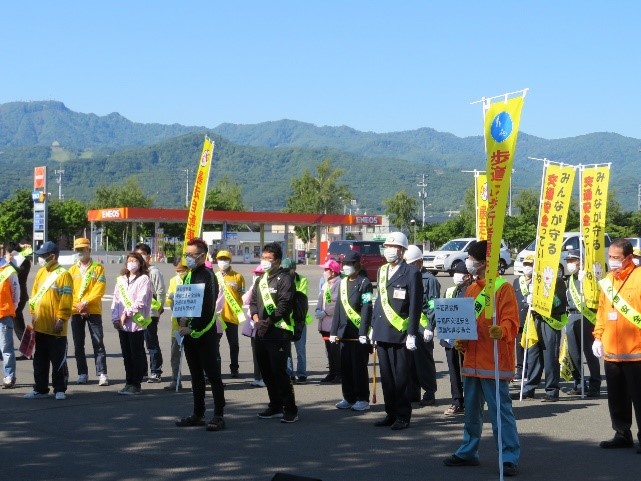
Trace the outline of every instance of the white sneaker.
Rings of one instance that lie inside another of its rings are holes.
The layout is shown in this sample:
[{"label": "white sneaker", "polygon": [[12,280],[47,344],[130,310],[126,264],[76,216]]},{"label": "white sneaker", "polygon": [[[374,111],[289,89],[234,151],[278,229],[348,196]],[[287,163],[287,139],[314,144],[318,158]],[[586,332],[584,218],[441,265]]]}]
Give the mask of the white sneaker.
[{"label": "white sneaker", "polygon": [[370,406],[368,401],[358,401],[350,408],[354,411],[366,411],[370,409]]},{"label": "white sneaker", "polygon": [[2,388],[5,389],[10,389],[14,387],[15,385],[15,379],[11,376],[7,376],[3,378],[3,384]]},{"label": "white sneaker", "polygon": [[35,390],[32,391],[24,395],[23,398],[28,399],[43,399],[49,397],[47,393],[41,393]]},{"label": "white sneaker", "polygon": [[99,380],[98,385],[101,386],[108,386],[109,384],[108,378],[106,374],[100,374],[99,376]]},{"label": "white sneaker", "polygon": [[62,391],[55,393],[55,399],[58,400],[65,400],[66,398],[66,396],[65,392],[60,392]]},{"label": "white sneaker", "polygon": [[87,384],[88,380],[88,375],[86,374],[80,374],[78,377],[77,384],[79,385],[83,384]]},{"label": "white sneaker", "polygon": [[254,387],[265,387],[265,384],[263,380],[262,379],[258,379],[251,382],[250,385]]},{"label": "white sneaker", "polygon": [[343,399],[339,402],[335,404],[336,408],[341,409],[348,409],[352,408],[353,404],[344,399]]}]

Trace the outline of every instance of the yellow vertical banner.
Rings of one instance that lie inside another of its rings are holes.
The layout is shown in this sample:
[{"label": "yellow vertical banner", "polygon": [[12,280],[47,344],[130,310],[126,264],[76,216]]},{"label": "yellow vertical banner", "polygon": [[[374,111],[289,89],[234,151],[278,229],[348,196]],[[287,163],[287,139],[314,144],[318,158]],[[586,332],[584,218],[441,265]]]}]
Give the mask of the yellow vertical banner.
[{"label": "yellow vertical banner", "polygon": [[597,308],[599,294],[598,281],[602,279],[605,272],[605,225],[610,169],[609,165],[581,168],[581,230],[585,245],[584,258],[584,267],[585,275],[583,281],[583,291],[586,305],[591,308]]},{"label": "yellow vertical banner", "polygon": [[213,158],[215,143],[206,136],[199,161],[199,165],[194,185],[188,216],[186,228],[183,252],[186,250],[187,242],[192,239],[201,235],[202,224],[205,206],[210,170]]},{"label": "yellow vertical banner", "polygon": [[533,278],[533,300],[532,307],[537,313],[549,317],[553,306],[555,286],[558,279],[560,258],[574,180],[576,171],[574,166],[551,164],[546,163],[544,167],[545,171],[541,193],[541,197],[539,209],[539,222],[537,230],[535,268],[536,272]]},{"label": "yellow vertical banner", "polygon": [[476,222],[476,236],[477,240],[487,240],[487,220],[488,196],[487,175],[483,174],[476,174],[475,178]]},{"label": "yellow vertical banner", "polygon": [[494,299],[495,281],[498,275],[498,265],[506,211],[510,181],[516,148],[521,112],[524,101],[524,97],[520,96],[505,101],[501,101],[490,104],[486,111],[484,128],[487,156],[487,166],[486,170],[488,190],[487,219],[487,239],[488,243],[487,254],[486,285],[485,290],[488,297],[485,314],[487,318],[492,318],[494,310]]}]

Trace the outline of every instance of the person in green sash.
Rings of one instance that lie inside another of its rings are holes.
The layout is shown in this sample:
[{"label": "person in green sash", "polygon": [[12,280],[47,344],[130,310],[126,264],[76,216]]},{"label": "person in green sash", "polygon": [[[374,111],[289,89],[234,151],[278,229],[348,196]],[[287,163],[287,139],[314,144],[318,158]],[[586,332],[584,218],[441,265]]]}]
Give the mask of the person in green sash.
[{"label": "person in green sash", "polygon": [[151,321],[150,315],[152,298],[152,292],[148,272],[148,267],[142,255],[136,252],[130,252],[126,259],[126,266],[116,281],[111,309],[111,318],[114,327],[118,332],[125,370],[126,378],[126,385],[117,393],[121,395],[136,395],[141,393],[141,384],[147,367],[144,343],[144,332]]},{"label": "person in green sash", "polygon": [[570,274],[567,280],[568,320],[566,327],[566,333],[568,345],[568,351],[573,367],[572,374],[574,382],[574,388],[568,392],[572,395],[581,395],[583,391],[581,387],[581,348],[582,346],[590,377],[586,380],[585,393],[587,397],[596,397],[600,396],[601,376],[599,359],[593,353],[591,347],[593,337],[594,325],[596,321],[596,309],[589,308],[582,297],[581,290],[583,273],[580,269],[580,256],[578,251],[572,251],[567,254],[567,267]]},{"label": "person in green sash", "polygon": [[519,329],[515,344],[516,364],[516,371],[514,381],[514,386],[520,385],[524,369],[523,367],[525,350],[521,345],[521,339],[523,334],[528,312],[530,308],[530,304],[528,304],[528,299],[533,289],[532,285],[534,260],[534,256],[530,254],[523,259],[522,275],[515,278],[513,282],[513,286],[518,304],[519,312]]}]

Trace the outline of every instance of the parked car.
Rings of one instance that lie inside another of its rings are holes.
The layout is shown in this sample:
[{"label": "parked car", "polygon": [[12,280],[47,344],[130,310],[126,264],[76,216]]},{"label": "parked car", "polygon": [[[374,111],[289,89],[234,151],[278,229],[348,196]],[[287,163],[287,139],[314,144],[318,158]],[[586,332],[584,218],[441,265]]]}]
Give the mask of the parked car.
[{"label": "parked car", "polygon": [[376,282],[377,278],[377,271],[386,261],[383,255],[383,241],[338,240],[329,243],[328,254],[329,258],[336,260],[340,262],[345,254],[351,250],[359,252],[361,259],[362,268],[365,270],[370,281]]},{"label": "parked car", "polygon": [[[563,277],[569,275],[567,268],[567,258],[568,252],[574,250],[579,251],[583,246],[579,245],[581,244],[582,236],[580,232],[566,232],[563,240],[559,267],[559,271]],[[518,254],[514,264],[514,275],[523,275],[523,259],[528,255],[536,255],[536,238],[524,249]],[[610,236],[606,232],[605,237],[605,248],[609,247],[611,240]]]},{"label": "parked car", "polygon": [[[458,263],[464,263],[467,256],[467,252],[471,244],[476,241],[476,238],[460,238],[450,240],[439,249],[435,251],[425,253],[423,257],[423,266],[430,271],[435,274],[439,272],[447,272],[452,275]],[[511,255],[506,243],[502,239],[501,246],[499,264],[499,271],[502,275],[512,263]]]},{"label": "parked car", "polygon": [[625,238],[631,242],[633,249],[641,249],[641,237],[633,237],[629,238]]}]

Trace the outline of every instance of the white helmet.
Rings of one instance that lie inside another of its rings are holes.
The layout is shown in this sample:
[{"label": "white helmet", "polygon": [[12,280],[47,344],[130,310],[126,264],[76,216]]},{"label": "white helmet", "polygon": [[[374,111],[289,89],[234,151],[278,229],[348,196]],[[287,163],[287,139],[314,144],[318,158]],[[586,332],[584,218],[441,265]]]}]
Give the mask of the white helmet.
[{"label": "white helmet", "polygon": [[406,236],[401,232],[393,232],[388,234],[384,242],[384,246],[398,246],[407,249],[408,247],[408,241]]},{"label": "white helmet", "polygon": [[423,254],[419,247],[415,245],[409,245],[404,255],[404,259],[408,264],[412,264],[422,258]]}]

